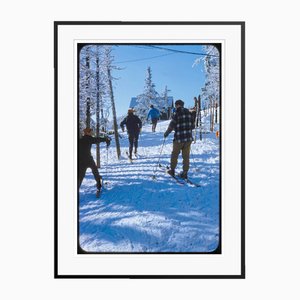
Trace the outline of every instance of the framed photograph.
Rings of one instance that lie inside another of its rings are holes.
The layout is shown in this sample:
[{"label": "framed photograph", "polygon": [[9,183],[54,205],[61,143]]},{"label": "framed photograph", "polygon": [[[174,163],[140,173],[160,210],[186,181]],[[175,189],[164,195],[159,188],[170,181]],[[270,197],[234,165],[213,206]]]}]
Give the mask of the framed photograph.
[{"label": "framed photograph", "polygon": [[54,270],[54,278],[245,278],[245,22],[54,22],[55,122],[55,131]]}]

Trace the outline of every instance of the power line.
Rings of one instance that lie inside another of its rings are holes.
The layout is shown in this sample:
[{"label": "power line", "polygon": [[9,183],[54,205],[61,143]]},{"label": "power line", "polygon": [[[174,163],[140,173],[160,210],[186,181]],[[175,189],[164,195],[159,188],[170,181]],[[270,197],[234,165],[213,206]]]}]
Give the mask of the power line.
[{"label": "power line", "polygon": [[219,57],[218,55],[214,55],[201,53],[186,51],[173,49],[161,47],[159,46],[149,45],[145,45],[144,48],[145,46],[147,47],[159,49],[163,50],[168,51],[179,53],[189,54],[194,55],[209,56],[214,57]]},{"label": "power line", "polygon": [[139,61],[148,60],[160,57],[167,56],[175,54],[176,53],[167,53],[169,54],[165,54],[151,57],[138,59],[124,61],[118,62],[114,62],[119,64],[122,63],[135,62]]}]

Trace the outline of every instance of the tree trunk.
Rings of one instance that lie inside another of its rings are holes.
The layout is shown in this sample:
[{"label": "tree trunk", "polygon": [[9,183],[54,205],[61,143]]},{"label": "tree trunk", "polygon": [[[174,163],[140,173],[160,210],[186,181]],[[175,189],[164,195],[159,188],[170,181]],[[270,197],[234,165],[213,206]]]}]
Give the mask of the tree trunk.
[{"label": "tree trunk", "polygon": [[[90,66],[89,47],[87,47],[86,52],[86,83],[85,85],[86,95],[89,95],[90,87],[90,76],[89,72]],[[90,110],[91,103],[90,101],[90,97],[87,96],[86,101],[86,128],[90,128],[91,115]]]},{"label": "tree trunk", "polygon": [[[99,59],[98,52],[97,50],[96,65],[96,84],[97,88],[96,105],[96,136],[99,137],[100,132],[99,127],[100,129],[100,84],[99,79],[100,81]],[[97,168],[100,168],[100,145],[98,142],[96,145],[96,162]]]},{"label": "tree trunk", "polygon": [[218,113],[218,105],[216,100],[215,107],[215,121],[216,125],[218,121],[218,115],[217,117]]},{"label": "tree trunk", "polygon": [[214,104],[212,99],[210,99],[210,131],[213,132],[214,128]]},{"label": "tree trunk", "polygon": [[212,133],[214,130],[214,112],[215,112],[214,108],[215,104],[214,106],[214,101],[213,99],[212,106]]},{"label": "tree trunk", "polygon": [[198,103],[199,109],[198,107],[199,111],[199,129],[200,127],[199,131],[200,129],[200,141],[202,141],[202,126],[201,111],[201,98],[199,94],[198,99]]},{"label": "tree trunk", "polygon": [[114,98],[112,85],[111,78],[110,70],[111,69],[107,68],[108,77],[109,81],[109,85],[111,98],[112,109],[113,117],[114,131],[116,147],[117,155],[118,159],[120,159],[120,155],[121,155],[120,151],[120,147],[118,131],[118,127],[116,114],[115,103]]},{"label": "tree trunk", "polygon": [[89,121],[91,121],[90,106],[90,99],[88,96],[86,103],[86,128],[90,128],[91,122]]}]

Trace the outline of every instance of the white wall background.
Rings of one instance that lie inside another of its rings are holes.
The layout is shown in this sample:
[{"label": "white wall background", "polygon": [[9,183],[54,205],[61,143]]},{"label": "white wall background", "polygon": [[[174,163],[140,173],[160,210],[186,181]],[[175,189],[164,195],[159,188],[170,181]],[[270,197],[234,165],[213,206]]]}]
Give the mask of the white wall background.
[{"label": "white wall background", "polygon": [[[299,57],[300,49],[297,1],[253,1],[246,3],[242,1],[186,1],[176,4],[172,1],[161,1],[153,0],[146,5],[144,1],[40,1],[26,0],[1,3],[0,15],[1,45],[0,49],[1,87],[0,91],[1,107],[0,127],[2,134],[0,162],[1,170],[1,254],[0,259],[2,287],[0,293],[2,299],[83,299],[232,299],[270,299],[274,297],[289,299],[295,299],[300,296],[298,287],[300,262],[298,251],[299,245],[299,189],[298,176],[299,160],[298,115]],[[61,21],[78,20],[110,21],[114,20],[133,21],[246,21],[246,158],[246,262],[247,280],[86,280],[53,280],[53,180],[54,176],[53,145],[54,138],[53,63],[53,20]]]}]

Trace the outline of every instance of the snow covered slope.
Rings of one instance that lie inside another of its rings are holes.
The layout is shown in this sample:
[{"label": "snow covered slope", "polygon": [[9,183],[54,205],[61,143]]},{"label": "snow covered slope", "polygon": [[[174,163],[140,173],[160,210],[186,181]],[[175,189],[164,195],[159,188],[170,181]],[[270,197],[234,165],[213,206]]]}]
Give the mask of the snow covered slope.
[{"label": "snow covered slope", "polygon": [[[186,185],[178,185],[176,181],[159,169],[156,169],[163,141],[163,134],[170,121],[158,122],[156,133],[151,132],[151,125],[144,126],[140,137],[138,150],[139,156],[130,163],[127,158],[128,142],[126,133],[120,133],[124,137],[120,140],[122,157],[118,161],[113,142],[107,153],[105,144],[101,144],[101,166],[100,173],[103,177],[104,182],[109,182],[102,191],[100,199],[95,198],[95,183],[92,173],[88,171],[80,189],[79,208],[79,238],[82,249],[88,252],[212,252],[218,247],[220,234],[219,221],[220,210],[219,205],[219,141],[213,133],[203,135],[203,140],[192,145],[189,176],[193,181],[202,184],[199,188]],[[169,165],[172,148],[173,132],[167,139],[160,160],[161,164]],[[176,170],[180,171],[182,167],[181,156]],[[151,178],[156,170],[156,181]]]}]

